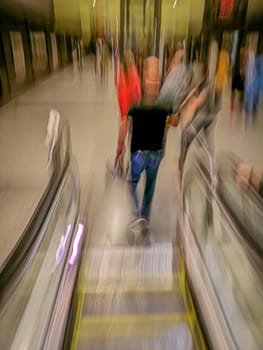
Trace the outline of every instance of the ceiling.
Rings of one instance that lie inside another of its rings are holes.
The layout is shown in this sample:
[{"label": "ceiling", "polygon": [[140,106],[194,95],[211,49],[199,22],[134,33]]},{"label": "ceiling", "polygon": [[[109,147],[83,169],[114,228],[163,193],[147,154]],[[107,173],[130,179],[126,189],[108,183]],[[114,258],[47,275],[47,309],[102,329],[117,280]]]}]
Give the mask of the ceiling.
[{"label": "ceiling", "polygon": [[[59,32],[82,35],[88,39],[91,36],[92,28],[101,26],[104,21],[106,28],[115,34],[116,28],[116,23],[119,28],[120,21],[119,17],[120,13],[120,0],[0,0],[0,16],[4,19],[3,13],[13,17],[13,18],[23,20],[25,17],[29,23],[50,26],[54,24],[54,29]],[[198,35],[202,27],[204,6],[206,1],[211,2],[213,5],[215,0],[162,0],[161,34],[170,33],[174,35],[183,36],[190,34],[194,34]],[[250,29],[263,27],[263,0],[248,0],[248,9],[245,27]],[[130,0],[130,29],[141,34],[143,22],[143,0]],[[154,0],[146,0],[146,30],[152,30],[153,26],[153,12]]]},{"label": "ceiling", "polygon": [[[109,28],[113,34],[116,30],[116,23],[119,27],[120,5],[120,0],[54,0],[54,6],[56,30],[64,32],[77,32],[81,31],[83,37],[90,37],[92,25],[99,26],[103,24]],[[180,36],[185,36],[190,33],[198,34],[201,30],[203,18],[203,12],[205,0],[178,0],[174,7],[175,0],[162,0],[161,33],[171,33]],[[143,0],[130,0],[129,18],[130,30],[134,32],[142,33],[143,23]],[[153,30],[154,25],[153,14],[154,0],[146,0],[146,31]]]}]

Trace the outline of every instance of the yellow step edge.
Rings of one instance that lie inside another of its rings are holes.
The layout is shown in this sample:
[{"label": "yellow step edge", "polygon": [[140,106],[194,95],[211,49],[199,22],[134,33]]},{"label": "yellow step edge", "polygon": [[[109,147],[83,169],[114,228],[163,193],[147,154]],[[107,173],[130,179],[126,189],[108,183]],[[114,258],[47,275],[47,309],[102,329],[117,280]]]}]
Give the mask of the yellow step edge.
[{"label": "yellow step edge", "polygon": [[82,268],[80,272],[78,283],[77,305],[77,309],[76,311],[74,327],[72,337],[70,348],[70,350],[75,350],[77,347],[78,342],[79,338],[80,325],[82,317],[81,316],[85,297],[85,293],[83,292],[85,289],[86,282],[85,275]]},{"label": "yellow step edge", "polygon": [[119,315],[97,316],[87,316],[81,319],[79,335],[81,339],[102,338],[127,338],[137,336],[156,336],[166,331],[167,329],[167,325],[175,325],[187,322],[188,317],[186,313],[174,313],[172,314],[153,314]]},{"label": "yellow step edge", "polygon": [[181,291],[184,302],[185,307],[188,312],[188,324],[194,343],[195,349],[202,350],[207,350],[206,344],[204,340],[202,332],[199,324],[191,294],[189,286],[187,282],[186,277],[185,263],[182,255],[181,254],[179,264],[180,262],[180,268],[181,274],[180,272],[179,279],[180,291]]}]

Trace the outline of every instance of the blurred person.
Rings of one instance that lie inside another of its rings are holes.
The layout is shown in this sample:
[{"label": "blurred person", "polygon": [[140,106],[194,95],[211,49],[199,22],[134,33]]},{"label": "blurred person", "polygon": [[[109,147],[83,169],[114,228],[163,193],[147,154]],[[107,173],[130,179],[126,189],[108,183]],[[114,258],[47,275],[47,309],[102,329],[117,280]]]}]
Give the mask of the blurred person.
[{"label": "blurred person", "polygon": [[[119,138],[122,139],[124,134],[126,136],[127,128],[127,122],[128,120],[127,115],[129,110],[132,106],[141,102],[142,94],[141,89],[141,85],[139,76],[137,68],[135,64],[134,56],[131,50],[127,49],[124,54],[123,61],[119,68],[117,73],[117,77],[116,81],[117,89],[118,102],[120,110],[121,122],[119,132]],[[124,168],[124,155],[126,150],[126,146],[124,144],[122,152],[123,157],[119,157],[118,162],[119,167],[126,171],[128,170]],[[127,143],[130,141],[128,139]]]},{"label": "blurred person", "polygon": [[258,110],[259,106],[260,96],[262,92],[263,88],[263,56],[262,49],[258,49],[257,54],[255,58],[255,71],[254,78],[253,99],[253,103],[255,107],[255,112],[254,110],[255,116],[257,119]]},{"label": "blurred person", "polygon": [[140,102],[142,94],[141,93],[141,86],[138,72],[137,68],[135,64],[134,56],[131,50],[125,50],[123,61],[119,69],[116,85],[117,83],[117,90],[118,100],[121,116],[122,121],[127,115],[129,108],[133,105]]},{"label": "blurred person", "polygon": [[174,55],[170,61],[168,67],[167,65],[167,69],[164,79],[169,74],[171,70],[176,68],[181,62],[182,64],[183,59],[185,55],[185,53],[184,49],[180,49],[176,51]]},{"label": "blurred person", "polygon": [[263,91],[263,47],[258,50],[258,54],[256,58],[256,64],[257,76],[260,93],[261,92]]},{"label": "blurred person", "polygon": [[142,51],[140,48],[138,51],[136,62],[138,72],[140,81],[142,81],[143,67],[143,56]]},{"label": "blurred person", "polygon": [[189,91],[189,88],[191,84],[193,75],[191,66],[189,66],[182,62],[178,63],[178,59],[182,60],[184,53],[182,49],[175,60],[176,64],[172,65],[171,69],[169,73],[165,79],[161,88],[160,93],[158,97],[157,102],[161,104],[166,105],[168,109],[172,109],[173,113],[177,111],[180,105],[180,104],[187,95]]},{"label": "blurred person", "polygon": [[78,60],[79,70],[82,71],[83,65],[83,61],[84,49],[84,45],[82,40],[80,39],[77,44],[77,48]]},{"label": "blurred person", "polygon": [[[144,59],[143,70],[143,97],[142,102],[130,109],[126,116],[122,121],[124,132],[119,134],[118,145],[116,155],[115,165],[118,166],[118,159],[122,156],[125,138],[129,129],[131,136],[131,143],[130,147],[131,155],[130,159],[131,165],[131,172],[130,189],[136,207],[135,220],[134,224],[143,223],[142,234],[145,236],[149,231],[149,226],[148,222],[150,217],[152,203],[159,166],[164,154],[164,144],[167,118],[171,111],[156,102],[159,91],[160,82],[159,79],[159,59],[153,56]],[[146,176],[146,180],[143,198],[142,207],[139,208],[137,193],[137,186],[142,174],[145,170]],[[170,116],[170,125],[176,126],[178,122],[177,115]]]},{"label": "blurred person", "polygon": [[256,53],[254,48],[248,48],[247,55],[245,70],[244,94],[245,112],[245,125],[247,125],[250,117],[253,124],[254,123],[258,111],[258,107],[260,88],[260,83],[259,78],[257,75],[257,70],[258,56],[256,60]]},{"label": "blurred person", "polygon": [[231,98],[230,107],[230,123],[232,120],[232,115],[234,110],[235,104],[236,95],[237,95],[238,101],[238,107],[240,112],[241,112],[243,107],[244,91],[245,70],[245,57],[246,53],[244,48],[240,48],[240,54],[238,58],[238,62],[236,67],[233,73],[232,82]]},{"label": "blurred person", "polygon": [[77,51],[77,47],[74,47],[72,51],[72,56],[73,66],[73,70],[75,76],[78,71],[78,60]]},{"label": "blurred person", "polygon": [[106,40],[103,40],[102,47],[102,72],[105,83],[106,82],[108,77],[108,68],[109,52],[109,48],[107,43]]},{"label": "blurred person", "polygon": [[203,68],[200,72],[200,80],[196,81],[195,85],[190,92],[180,107],[178,112],[181,116],[180,117],[182,131],[181,144],[181,149],[179,161],[179,174],[180,180],[182,179],[184,163],[188,152],[189,147],[191,143],[195,137],[200,131],[202,128],[205,132],[206,140],[208,144],[209,151],[213,152],[211,126],[215,118],[215,111],[211,105],[210,101],[212,92],[211,91],[211,87],[207,79],[207,72],[204,64]]},{"label": "blurred person", "polygon": [[96,41],[96,57],[95,62],[96,60],[95,68],[95,72],[97,80],[97,81],[101,81],[102,79],[103,61],[103,39],[102,37],[98,37]]},{"label": "blurred person", "polygon": [[74,39],[72,54],[73,68],[74,74],[75,76],[77,72],[78,73],[80,68],[79,63],[79,43],[77,38]]},{"label": "blurred person", "polygon": [[219,52],[217,64],[216,74],[215,79],[215,102],[219,109],[221,108],[221,104],[223,92],[224,92],[228,84],[229,73],[230,59],[228,51],[225,49],[221,49]]},{"label": "blurred person", "polygon": [[166,77],[168,73],[169,68],[172,62],[173,58],[175,54],[175,48],[173,43],[167,43],[164,52],[164,62],[163,73],[163,77]]}]

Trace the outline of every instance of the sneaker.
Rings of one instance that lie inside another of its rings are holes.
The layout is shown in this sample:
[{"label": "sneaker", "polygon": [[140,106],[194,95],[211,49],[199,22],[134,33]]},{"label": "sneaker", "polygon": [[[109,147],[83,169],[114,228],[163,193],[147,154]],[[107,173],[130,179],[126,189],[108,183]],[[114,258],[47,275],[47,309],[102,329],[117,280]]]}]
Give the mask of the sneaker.
[{"label": "sneaker", "polygon": [[128,225],[127,232],[128,241],[129,245],[135,245],[137,241],[139,236],[141,236],[142,226],[143,228],[142,222],[144,221],[140,218],[136,218],[132,223]]},{"label": "sneaker", "polygon": [[150,226],[147,220],[143,218],[142,224],[142,228],[141,233],[143,237],[145,237],[149,235],[150,233]]},{"label": "sneaker", "polygon": [[152,238],[150,234],[150,227],[148,221],[144,218],[138,218],[130,224],[128,228],[128,238],[129,244],[134,245],[134,244],[143,245],[150,245],[152,242]]},{"label": "sneaker", "polygon": [[138,218],[134,220],[129,226],[129,230],[134,232],[138,234],[141,234],[142,230],[145,225],[145,219],[143,218]]}]

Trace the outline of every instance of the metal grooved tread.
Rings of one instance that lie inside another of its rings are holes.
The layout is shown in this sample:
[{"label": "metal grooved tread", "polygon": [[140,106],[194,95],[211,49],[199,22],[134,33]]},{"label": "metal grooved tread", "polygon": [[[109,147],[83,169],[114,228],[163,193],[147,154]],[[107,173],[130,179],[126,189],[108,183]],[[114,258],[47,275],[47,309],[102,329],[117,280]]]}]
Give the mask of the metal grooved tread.
[{"label": "metal grooved tread", "polygon": [[121,349],[125,350],[134,349],[171,349],[190,350],[194,349],[193,339],[188,324],[189,316],[179,289],[178,266],[177,256],[174,256],[174,249],[171,243],[160,243],[147,247],[140,246],[124,247],[92,247],[89,251],[84,272],[85,283],[81,287],[79,293],[79,303],[78,307],[79,321],[75,328],[72,345],[72,349],[91,349],[96,350]]},{"label": "metal grooved tread", "polygon": [[159,243],[147,248],[143,247],[97,247],[90,250],[87,263],[86,292],[106,293],[118,291],[119,292],[142,291],[170,291],[173,287],[173,248],[171,243]]}]

